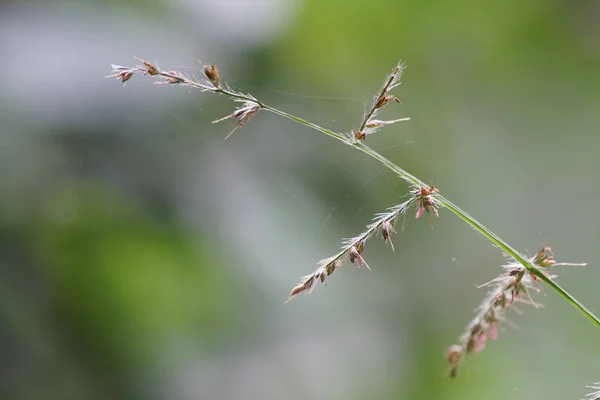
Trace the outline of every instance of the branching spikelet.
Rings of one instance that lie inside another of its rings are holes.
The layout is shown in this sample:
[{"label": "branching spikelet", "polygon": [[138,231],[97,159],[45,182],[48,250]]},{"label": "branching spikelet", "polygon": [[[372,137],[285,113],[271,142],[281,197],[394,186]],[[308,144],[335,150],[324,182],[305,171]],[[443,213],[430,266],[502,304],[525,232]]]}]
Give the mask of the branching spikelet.
[{"label": "branching spikelet", "polygon": [[400,62],[395,67],[392,72],[388,76],[379,92],[374,96],[374,100],[370,109],[366,112],[359,129],[355,130],[353,134],[354,141],[365,140],[367,136],[377,132],[387,125],[410,120],[410,118],[402,118],[394,120],[387,120],[387,121],[375,119],[379,112],[384,106],[393,101],[400,103],[400,100],[391,94],[390,95],[391,90],[400,85],[402,74],[405,68],[404,64]]},{"label": "branching spikelet", "polygon": [[[538,292],[542,289],[539,287],[540,279],[529,271],[521,264],[508,256],[508,263],[502,266],[504,273],[479,287],[490,287],[489,292],[476,311],[476,315],[460,338],[459,344],[451,346],[447,352],[447,358],[451,368],[451,377],[456,376],[459,361],[464,354],[477,353],[484,348],[488,339],[496,340],[498,333],[498,325],[502,322],[506,322],[505,314],[507,310],[517,302],[532,305],[537,308],[542,307],[531,298],[531,291]],[[549,267],[562,265],[571,266],[582,266],[586,264],[555,263],[550,247],[544,246],[528,261],[539,268],[542,273],[552,279],[556,277],[544,269]]]},{"label": "branching spikelet", "polygon": [[188,76],[177,71],[164,71],[156,65],[141,59],[137,59],[142,63],[133,67],[125,67],[116,65],[112,65],[113,74],[107,76],[120,80],[124,84],[136,73],[141,73],[144,75],[157,76],[162,79],[155,83],[164,84],[179,84],[185,86],[190,86],[198,88],[202,90],[228,96],[234,101],[244,103],[231,114],[223,118],[213,121],[214,124],[231,118],[238,119],[238,122],[234,129],[226,136],[226,139],[239,128],[244,126],[245,123],[259,112],[263,105],[259,102],[251,95],[235,91],[226,85],[222,85],[218,69],[213,65],[203,65],[202,70],[205,78],[201,79]]},{"label": "branching spikelet", "polygon": [[257,114],[260,110],[260,105],[254,101],[248,101],[236,99],[234,101],[243,102],[243,105],[239,107],[231,114],[227,116],[214,121],[211,123],[217,123],[221,122],[230,118],[235,118],[239,120],[238,124],[236,126],[225,138],[226,139],[230,136],[239,128],[244,126],[244,123]]},{"label": "branching spikelet", "polygon": [[362,233],[355,237],[343,240],[340,252],[332,257],[322,260],[318,263],[319,267],[311,274],[303,277],[298,285],[293,288],[289,296],[288,301],[300,293],[305,291],[310,293],[317,281],[325,282],[325,278],[341,267],[346,258],[352,263],[356,263],[360,267],[364,266],[369,269],[370,268],[362,255],[366,241],[371,238],[374,234],[380,234],[385,242],[391,244],[391,239],[390,235],[395,232],[394,227],[399,216],[405,213],[408,208],[416,201],[415,197],[411,197],[410,199],[389,209],[388,212],[377,214],[374,218],[372,223],[368,225]]}]

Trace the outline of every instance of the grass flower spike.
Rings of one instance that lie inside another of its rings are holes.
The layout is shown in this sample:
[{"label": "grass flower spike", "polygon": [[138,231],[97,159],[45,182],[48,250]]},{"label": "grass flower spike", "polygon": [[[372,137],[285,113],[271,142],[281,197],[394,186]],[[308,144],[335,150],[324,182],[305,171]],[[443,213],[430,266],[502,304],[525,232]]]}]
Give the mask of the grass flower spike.
[{"label": "grass flower spike", "polygon": [[384,241],[390,244],[393,250],[393,245],[391,241],[391,233],[395,232],[394,227],[399,216],[405,213],[410,206],[416,201],[414,197],[406,201],[389,209],[388,212],[376,215],[372,223],[368,225],[362,233],[355,237],[344,240],[340,251],[335,255],[320,261],[316,270],[311,274],[303,277],[298,285],[293,288],[288,298],[288,301],[300,293],[306,291],[310,293],[319,279],[323,284],[327,277],[342,266],[343,262],[347,259],[353,264],[356,263],[359,267],[364,266],[368,269],[370,269],[362,255],[366,241],[371,238],[374,234],[380,233]]},{"label": "grass flower spike", "polygon": [[410,118],[404,118],[388,121],[384,121],[375,119],[379,112],[384,106],[393,101],[400,103],[400,100],[391,94],[391,90],[400,85],[402,75],[405,69],[405,65],[400,62],[386,79],[380,91],[374,96],[374,100],[370,109],[366,112],[359,129],[354,132],[354,138],[357,140],[365,140],[367,136],[372,134],[378,131],[387,125],[410,120]]},{"label": "grass flower spike", "polygon": [[230,118],[238,119],[237,126],[224,138],[226,139],[239,128],[243,127],[248,120],[257,114],[263,106],[251,94],[245,94],[236,91],[227,86],[222,86],[218,69],[213,65],[209,64],[202,67],[202,71],[205,77],[201,79],[192,76],[188,76],[176,71],[164,71],[157,66],[141,59],[137,59],[143,64],[132,67],[125,67],[117,65],[112,65],[113,74],[106,76],[118,79],[124,84],[136,73],[142,73],[143,75],[158,76],[163,79],[155,83],[164,84],[177,84],[194,87],[201,90],[229,96],[233,101],[243,103],[233,113],[225,117],[213,121],[213,123],[221,122]]},{"label": "grass flower spike", "polygon": [[[542,306],[533,300],[530,293],[541,291],[541,279],[531,273],[513,258],[507,256],[508,261],[502,268],[504,272],[496,278],[480,286],[490,288],[488,293],[478,308],[474,318],[467,327],[458,344],[451,346],[447,352],[447,358],[451,368],[451,377],[456,377],[458,365],[464,354],[475,354],[483,350],[489,339],[496,340],[498,335],[498,325],[503,322],[507,322],[505,315],[509,308],[515,309],[514,304],[519,303],[532,305],[538,309]],[[557,277],[549,273],[548,268],[555,266],[585,266],[585,264],[561,263],[555,262],[550,247],[543,247],[534,256],[529,258],[530,262],[535,265],[550,279]]]}]

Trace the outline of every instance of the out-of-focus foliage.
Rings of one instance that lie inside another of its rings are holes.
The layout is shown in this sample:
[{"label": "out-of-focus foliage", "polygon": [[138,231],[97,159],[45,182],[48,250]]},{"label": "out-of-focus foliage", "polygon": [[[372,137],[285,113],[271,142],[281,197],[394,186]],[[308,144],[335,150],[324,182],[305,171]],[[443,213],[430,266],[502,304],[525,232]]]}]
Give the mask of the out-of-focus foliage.
[{"label": "out-of-focus foliage", "polygon": [[569,306],[549,292],[542,310],[523,307],[524,314],[513,318],[520,329],[510,329],[463,365],[456,380],[450,382],[444,352],[465,327],[484,292],[475,287],[499,274],[502,255],[448,213],[416,220],[409,214],[395,239],[396,253],[375,240],[364,251],[372,272],[344,267],[311,294],[284,305],[289,290],[320,259],[336,253],[340,238],[356,235],[375,213],[402,201],[407,187],[372,160],[317,133],[271,115],[260,114],[224,142],[235,122],[213,125],[209,122],[232,112],[232,102],[200,91],[154,85],[149,78],[135,77],[124,87],[106,78],[112,64],[130,65],[135,55],[190,74],[199,74],[197,59],[217,64],[224,80],[237,89],[333,129],[347,131],[359,124],[364,107],[399,57],[409,64],[402,85],[395,92],[403,104],[387,107],[384,118],[412,117],[369,138],[369,144],[419,177],[433,181],[438,188],[516,247],[534,252],[543,244],[551,245],[560,260],[589,263],[589,268],[558,270],[561,283],[591,308],[597,307],[599,212],[594,206],[600,193],[600,136],[600,7],[596,1],[367,1],[318,0],[66,1],[0,3],[0,224],[0,397],[8,399],[147,399],[343,399],[388,398],[428,399],[579,398],[600,375],[598,332]]}]

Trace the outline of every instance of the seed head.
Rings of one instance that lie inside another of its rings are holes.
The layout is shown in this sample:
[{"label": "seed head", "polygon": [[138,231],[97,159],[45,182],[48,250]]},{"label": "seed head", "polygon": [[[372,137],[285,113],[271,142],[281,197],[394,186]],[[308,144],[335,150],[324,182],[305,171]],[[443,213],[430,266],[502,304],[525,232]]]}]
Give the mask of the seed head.
[{"label": "seed head", "polygon": [[120,79],[124,85],[134,74],[134,72],[130,70],[126,70],[128,71],[123,71],[117,74],[117,79]]},{"label": "seed head", "polygon": [[381,227],[381,233],[385,243],[388,243],[391,247],[394,252],[394,246],[391,240],[391,233],[395,233],[392,222],[388,220],[387,220],[385,221],[384,221]]},{"label": "seed head", "polygon": [[203,66],[203,71],[205,75],[209,80],[215,87],[220,87],[220,76],[216,66],[215,66],[211,64],[208,64]]},{"label": "seed head", "polygon": [[348,256],[351,263],[358,262],[359,267],[365,266],[369,271],[371,269],[364,259],[361,254],[364,248],[364,245],[362,241],[356,244],[356,245],[351,247],[349,252],[349,256]]},{"label": "seed head", "polygon": [[124,84],[134,75],[135,71],[133,68],[129,68],[116,65],[111,65],[112,69],[114,73],[110,75],[106,76],[110,78],[115,78],[120,81]]},{"label": "seed head", "polygon": [[243,127],[248,120],[257,114],[260,110],[260,106],[257,102],[251,101],[245,101],[242,106],[237,109],[231,114],[227,116],[214,121],[211,123],[217,123],[221,122],[230,118],[237,118],[239,121],[235,128],[224,138],[226,139],[234,133],[238,128]]},{"label": "seed head", "polygon": [[436,187],[432,186],[427,187],[425,186],[421,186],[413,192],[416,197],[417,208],[416,217],[417,219],[420,218],[425,211],[429,213],[431,210],[435,216],[438,216],[438,212],[437,209],[439,206],[438,202],[433,198],[434,193],[435,194],[440,192]]},{"label": "seed head", "polygon": [[159,74],[159,69],[154,65],[148,62],[138,58],[139,61],[141,61],[145,68],[144,75],[147,75],[154,76]]},{"label": "seed head", "polygon": [[357,141],[359,140],[363,140],[364,141],[366,137],[366,133],[365,132],[360,130],[356,130],[354,136]]},{"label": "seed head", "polygon": [[[457,373],[457,364],[462,354],[476,354],[484,349],[489,339],[496,340],[498,336],[498,323],[503,322],[509,322],[505,316],[507,310],[517,302],[532,305],[538,308],[542,307],[532,299],[530,292],[537,292],[541,290],[539,278],[528,271],[520,262],[506,255],[508,263],[502,266],[504,273],[479,287],[489,286],[490,290],[478,308],[475,316],[461,337],[459,344],[451,347],[448,352],[448,361],[451,366],[451,377],[455,377]],[[569,263],[556,263],[552,258],[549,247],[543,246],[533,257],[529,257],[527,261],[541,267],[548,267],[556,265],[578,265]],[[555,277],[544,271],[549,278]]]},{"label": "seed head", "polygon": [[385,94],[381,96],[380,96],[377,101],[375,105],[376,110],[377,109],[381,108],[389,103],[389,102],[394,101],[400,104],[400,100],[394,96],[389,94]]},{"label": "seed head", "polygon": [[184,79],[179,72],[175,71],[168,71],[163,75],[164,77],[164,82],[160,82],[160,83],[164,83],[175,84],[184,82]]}]

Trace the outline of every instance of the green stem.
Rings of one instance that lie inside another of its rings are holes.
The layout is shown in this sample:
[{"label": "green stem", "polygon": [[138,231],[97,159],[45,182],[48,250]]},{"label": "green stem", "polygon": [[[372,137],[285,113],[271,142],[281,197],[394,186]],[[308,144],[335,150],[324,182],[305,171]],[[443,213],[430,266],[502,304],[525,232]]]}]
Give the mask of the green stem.
[{"label": "green stem", "polygon": [[[518,262],[532,274],[547,284],[563,298],[583,314],[588,319],[600,329],[600,320],[586,307],[574,297],[554,281],[544,274],[540,269],[530,262],[527,258],[496,235],[485,226],[442,195],[438,193],[433,195],[438,203],[449,210]],[[424,182],[403,169],[392,162],[360,141],[355,141],[341,134],[337,133],[305,120],[272,107],[261,103],[261,107],[268,111],[307,126],[355,148],[375,159],[410,184],[418,187],[427,186]]]},{"label": "green stem", "polygon": [[304,125],[321,132],[333,138],[348,144],[348,139],[343,135],[332,131],[310,122],[306,120],[287,113],[267,105],[259,103],[262,108],[273,113],[289,119]]}]

